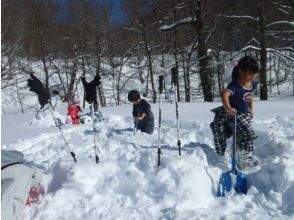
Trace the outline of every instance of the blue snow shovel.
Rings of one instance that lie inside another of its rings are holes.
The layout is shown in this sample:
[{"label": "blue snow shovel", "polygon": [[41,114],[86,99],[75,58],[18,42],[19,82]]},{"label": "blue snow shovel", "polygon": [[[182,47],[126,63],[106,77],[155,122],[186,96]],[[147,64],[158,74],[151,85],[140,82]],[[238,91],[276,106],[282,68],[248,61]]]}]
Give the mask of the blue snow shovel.
[{"label": "blue snow shovel", "polygon": [[237,133],[236,129],[237,121],[237,117],[235,113],[234,120],[234,127],[232,157],[232,168],[231,170],[224,173],[220,176],[219,185],[218,184],[217,195],[219,197],[224,197],[228,191],[229,192],[233,187],[237,193],[243,194],[247,194],[247,179],[245,175],[237,170],[236,168],[237,164],[236,153],[236,133]]}]

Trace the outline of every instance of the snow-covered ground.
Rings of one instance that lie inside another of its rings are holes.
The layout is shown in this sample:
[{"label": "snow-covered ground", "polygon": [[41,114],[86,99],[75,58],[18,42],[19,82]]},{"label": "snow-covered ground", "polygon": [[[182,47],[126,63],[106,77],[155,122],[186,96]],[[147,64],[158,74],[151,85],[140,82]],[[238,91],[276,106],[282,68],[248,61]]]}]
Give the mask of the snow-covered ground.
[{"label": "snow-covered ground", "polygon": [[[100,163],[95,165],[93,142],[93,134],[90,125],[70,126],[62,126],[72,149],[76,153],[78,161],[75,165],[66,150],[63,140],[48,111],[43,112],[37,119],[33,113],[17,114],[2,114],[2,149],[14,149],[23,152],[28,163],[37,167],[46,173],[47,177],[44,181],[47,187],[47,193],[39,204],[25,210],[24,219],[70,219],[74,220],[95,219],[232,219],[294,219],[294,112],[294,97],[287,97],[287,99],[275,99],[266,102],[256,101],[254,126],[258,136],[255,153],[262,160],[262,169],[255,173],[247,175],[250,187],[247,195],[237,195],[232,192],[224,198],[216,198],[216,190],[219,178],[222,172],[229,170],[228,157],[223,158],[216,155],[213,148],[213,140],[209,125],[213,118],[213,114],[209,110],[220,105],[220,103],[204,103],[200,101],[190,104],[180,102],[180,134],[182,145],[182,156],[179,158],[176,146],[176,126],[174,104],[164,103],[163,108],[162,136],[163,140],[162,168],[157,171],[157,128],[152,136],[137,132],[134,136],[132,130],[131,105],[102,108],[105,120],[99,123],[97,136],[99,151]],[[65,107],[59,107],[57,115],[61,120],[65,119]],[[158,105],[151,105],[157,119]]]},{"label": "snow-covered ground", "polygon": [[[182,156],[178,157],[175,112],[175,106],[164,100],[162,115],[162,168],[157,170],[157,146],[158,104],[151,105],[156,119],[154,132],[151,136],[138,132],[133,136],[133,127],[131,114],[132,106],[128,104],[112,107],[100,108],[106,120],[97,124],[98,131],[97,135],[100,163],[95,164],[92,129],[90,125],[63,126],[65,135],[77,157],[78,163],[74,163],[67,151],[63,140],[48,110],[40,112],[36,118],[36,110],[39,106],[35,94],[29,93],[26,85],[27,75],[19,79],[19,91],[13,86],[1,89],[1,149],[17,150],[23,152],[27,164],[39,168],[46,176],[43,181],[48,191],[39,204],[25,210],[23,219],[56,220],[134,219],[256,219],[294,219],[294,102],[292,81],[280,85],[281,95],[278,95],[275,87],[269,101],[260,101],[256,98],[255,103],[254,127],[258,136],[255,153],[262,160],[262,169],[255,173],[247,175],[250,187],[247,195],[238,195],[233,192],[223,198],[216,197],[216,190],[221,173],[230,169],[229,151],[224,158],[217,155],[214,151],[213,137],[209,125],[214,116],[210,109],[220,106],[220,102],[208,103],[199,100],[198,88],[199,80],[196,74],[190,77],[193,92],[192,103],[179,103],[180,127],[180,136],[182,144]],[[135,75],[126,85],[121,95],[122,102],[127,102],[127,91],[134,88],[144,92],[145,87]],[[52,97],[56,115],[62,122],[66,119],[66,105],[60,102],[60,98]],[[114,104],[112,87],[114,82],[105,75],[103,83],[107,104]],[[136,71],[127,64],[123,69],[123,82]],[[44,76],[40,64],[34,62],[33,69],[40,80]],[[168,73],[168,68],[164,69],[154,62],[156,75]],[[234,62],[226,68],[226,81],[228,81]],[[50,85],[57,85],[59,81],[56,75],[52,74]],[[78,96],[83,97],[83,87],[79,85],[77,91]],[[21,113],[20,97],[25,113]],[[109,66],[105,64],[102,68],[106,70]],[[151,90],[147,99],[151,100]],[[155,76],[156,89],[158,88],[157,81]],[[88,105],[83,111],[88,112]],[[229,139],[228,146],[232,143]]]}]

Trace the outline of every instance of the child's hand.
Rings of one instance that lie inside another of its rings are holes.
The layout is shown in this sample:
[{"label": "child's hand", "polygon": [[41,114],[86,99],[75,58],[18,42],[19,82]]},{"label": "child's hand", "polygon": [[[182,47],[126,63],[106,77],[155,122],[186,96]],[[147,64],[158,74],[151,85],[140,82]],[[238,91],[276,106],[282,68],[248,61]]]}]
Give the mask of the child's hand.
[{"label": "child's hand", "polygon": [[143,120],[146,115],[144,112],[141,116],[134,117],[136,121],[138,121]]},{"label": "child's hand", "polygon": [[227,110],[228,114],[232,116],[234,116],[237,112],[238,111],[234,108],[231,108]]},{"label": "child's hand", "polygon": [[251,120],[254,116],[254,115],[252,111],[250,112],[251,116]]},{"label": "child's hand", "polygon": [[140,121],[141,120],[139,116],[138,117],[134,117],[134,121]]}]

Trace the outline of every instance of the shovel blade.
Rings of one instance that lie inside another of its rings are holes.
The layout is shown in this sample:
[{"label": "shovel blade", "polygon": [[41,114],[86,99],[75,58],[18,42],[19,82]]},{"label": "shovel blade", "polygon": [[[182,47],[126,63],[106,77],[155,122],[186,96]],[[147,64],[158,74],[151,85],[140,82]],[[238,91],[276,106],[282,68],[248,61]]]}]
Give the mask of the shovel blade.
[{"label": "shovel blade", "polygon": [[230,175],[230,171],[223,173],[222,174],[220,177],[219,183],[217,191],[217,196],[220,197],[224,197],[226,193],[227,192],[231,190],[232,186],[232,180]]},{"label": "shovel blade", "polygon": [[245,175],[246,174],[240,173],[242,172],[237,172],[237,176],[236,183],[234,187],[235,191],[242,194],[247,194],[248,187],[247,184],[247,179]]},{"label": "shovel blade", "polygon": [[[232,174],[231,170],[227,172],[223,173],[220,178],[218,187],[217,192],[217,196],[220,197],[224,197],[228,191],[229,192],[233,187],[237,193],[243,194],[247,194],[248,187],[247,186],[247,179],[246,177],[243,173],[239,172],[235,173],[237,174]],[[235,176],[235,180],[233,181],[232,177],[233,175]]]}]

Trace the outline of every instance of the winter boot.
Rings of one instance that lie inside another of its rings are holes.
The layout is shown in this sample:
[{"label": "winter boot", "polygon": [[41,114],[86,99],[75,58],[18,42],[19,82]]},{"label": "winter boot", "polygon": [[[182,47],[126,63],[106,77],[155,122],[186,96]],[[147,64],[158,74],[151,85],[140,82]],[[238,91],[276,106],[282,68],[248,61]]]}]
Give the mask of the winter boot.
[{"label": "winter boot", "polygon": [[252,152],[242,151],[241,151],[237,153],[238,157],[238,163],[237,165],[240,170],[249,169],[256,167],[258,167],[261,163],[259,159],[255,156],[252,155]]}]

